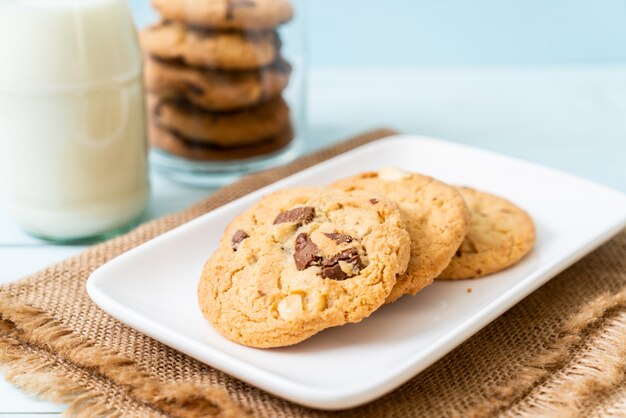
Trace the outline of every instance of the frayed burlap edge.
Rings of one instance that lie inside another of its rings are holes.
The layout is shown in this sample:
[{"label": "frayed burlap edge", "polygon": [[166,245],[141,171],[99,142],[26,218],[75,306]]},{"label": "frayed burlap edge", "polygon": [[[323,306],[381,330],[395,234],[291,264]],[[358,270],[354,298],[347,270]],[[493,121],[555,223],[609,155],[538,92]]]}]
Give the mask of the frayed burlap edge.
[{"label": "frayed burlap edge", "polygon": [[[93,343],[78,335],[44,312],[18,303],[4,295],[0,301],[0,365],[7,379],[23,390],[53,402],[70,404],[65,415],[96,416],[125,416],[107,394],[92,389],[87,385],[65,376],[58,362],[66,361],[78,366],[93,377],[104,378],[126,390],[126,395],[137,401],[137,406],[151,409],[148,415],[159,415],[163,412],[171,416],[190,417],[237,417],[250,416],[251,412],[238,405],[222,390],[211,386],[188,383],[169,384],[157,381],[141,370],[133,361],[115,353],[102,353]],[[379,129],[301,158],[287,165],[248,176],[236,183],[218,191],[210,198],[213,203],[209,208],[203,201],[177,214],[167,216],[149,223],[159,222],[162,226],[158,234],[151,235],[144,233],[151,228],[141,226],[125,235],[95,246],[81,254],[60,263],[69,266],[93,256],[100,258],[105,249],[125,240],[125,236],[136,235],[144,237],[137,245],[231,201],[282,178],[354,148],[397,133],[388,129]],[[120,254],[112,253],[108,258],[113,258]]]},{"label": "frayed burlap edge", "polygon": [[[517,377],[509,381],[504,385],[490,389],[489,401],[476,406],[463,415],[470,417],[485,417],[498,415],[506,411],[507,415],[522,416],[563,417],[580,416],[585,409],[592,410],[591,405],[600,403],[603,395],[622,384],[626,371],[626,288],[614,295],[604,294],[582,307],[578,312],[567,319],[555,339],[518,371]],[[621,410],[618,415],[605,416],[624,416],[626,411]],[[547,382],[556,375],[555,382]],[[552,390],[547,390],[541,386],[549,386]]]},{"label": "frayed burlap edge", "polygon": [[[41,328],[28,338],[8,320],[0,321],[0,363],[3,365],[7,379],[23,390],[57,403],[69,403],[66,416],[237,416],[249,415],[241,409],[213,392],[204,394],[205,388],[184,388],[184,385],[173,385],[178,405],[163,403],[163,392],[151,394],[156,397],[154,402],[141,402],[143,395],[128,385],[152,383],[152,379],[137,375],[135,366],[122,358],[106,355],[102,357],[103,362],[86,360],[83,356],[96,356],[92,350],[53,323],[40,324]],[[504,385],[491,389],[492,396],[489,401],[476,406],[462,415],[467,417],[505,416],[569,417],[591,415],[593,405],[600,403],[610,391],[623,383],[626,370],[626,289],[614,295],[603,295],[581,308],[580,311],[567,320],[555,340],[519,370],[518,376]],[[132,379],[120,384],[113,379],[108,385],[112,389],[106,393],[92,388],[101,387],[101,381],[119,373],[121,369],[130,368],[122,377]],[[19,308],[15,312],[15,317],[25,322],[42,320],[37,311]],[[45,338],[55,339],[69,337],[61,343],[65,348],[57,353],[54,351],[60,344],[45,344]],[[617,405],[601,416],[624,416],[625,410]],[[75,362],[79,359],[84,367],[84,379],[76,380]],[[551,384],[553,390],[547,391],[540,387],[556,373],[561,375]],[[199,395],[207,398],[211,405],[193,405]],[[193,403],[179,410],[185,392],[192,396],[186,400]],[[214,404],[225,405],[230,407],[217,411]],[[63,356],[71,351],[83,352],[77,356],[70,354]],[[91,385],[98,378],[100,385]],[[71,367],[71,373],[65,373],[65,369]]]},{"label": "frayed burlap edge", "polygon": [[[106,353],[82,337],[78,336],[42,311],[7,301],[0,301],[0,309],[6,328],[13,324],[13,337],[36,347],[42,348],[58,354],[68,361],[81,366],[90,368],[95,372],[105,376],[114,383],[127,389],[131,397],[174,416],[181,416],[193,418],[210,416],[215,417],[233,418],[250,415],[232,401],[226,392],[208,385],[200,385],[192,383],[166,383],[157,381],[141,370],[133,361],[114,353]],[[6,331],[0,337],[4,341]],[[61,392],[69,393],[69,389]],[[61,390],[57,384],[57,391]]]},{"label": "frayed burlap edge", "polygon": [[[64,415],[69,417],[79,416],[100,417],[105,416],[115,418],[127,416],[149,416],[157,418],[167,417],[159,411],[135,400],[123,389],[91,369],[77,368],[75,364],[69,362],[60,355],[25,342],[22,334],[10,321],[0,320],[0,362],[6,379],[25,392],[45,400],[68,405]],[[106,394],[100,389],[107,388]]]}]

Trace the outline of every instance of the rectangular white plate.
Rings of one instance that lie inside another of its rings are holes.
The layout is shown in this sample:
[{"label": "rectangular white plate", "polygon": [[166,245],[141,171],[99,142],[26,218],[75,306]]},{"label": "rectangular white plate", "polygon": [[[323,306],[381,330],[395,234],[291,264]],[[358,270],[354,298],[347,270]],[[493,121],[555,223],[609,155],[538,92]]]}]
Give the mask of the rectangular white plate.
[{"label": "rectangular white plate", "polygon": [[[199,360],[280,397],[315,408],[342,409],[368,402],[392,390],[436,361],[558,273],[611,237],[626,225],[626,196],[596,184],[526,162],[457,144],[415,136],[395,136],[353,150],[257,191],[171,231],[116,258],[93,273],[87,284],[89,295],[105,311],[134,328]],[[240,346],[221,337],[203,318],[196,302],[196,287],[203,264],[215,248],[227,223],[266,193],[283,187],[299,185],[324,185],[336,179],[383,166],[394,166],[431,175],[452,184],[468,185],[506,197],[528,210],[536,222],[538,238],[535,250],[516,267],[483,279],[472,281],[438,282],[418,294],[382,308],[360,323],[329,329],[294,347],[265,350]]]}]

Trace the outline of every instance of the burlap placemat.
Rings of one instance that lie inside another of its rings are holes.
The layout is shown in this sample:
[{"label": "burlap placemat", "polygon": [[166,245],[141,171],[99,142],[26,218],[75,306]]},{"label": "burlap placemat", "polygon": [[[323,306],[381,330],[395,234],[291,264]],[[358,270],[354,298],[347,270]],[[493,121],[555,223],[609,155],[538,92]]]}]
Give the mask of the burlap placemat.
[{"label": "burlap placemat", "polygon": [[85,280],[94,269],[123,252],[164,232],[260,187],[350,149],[388,135],[392,131],[377,131],[359,137],[299,160],[290,165],[248,177],[184,211],[146,224],[128,234],[91,248],[85,252],[16,283],[0,288],[0,359],[6,378],[24,390],[53,401],[70,403],[69,414],[91,417],[102,416],[144,417],[231,417],[248,416],[271,417],[322,417],[527,416],[626,416],[626,257],[626,231],[548,283],[437,363],[389,395],[362,407],[335,413],[308,409],[276,398],[185,356],[125,326],[104,313],[91,302],[85,291]]}]

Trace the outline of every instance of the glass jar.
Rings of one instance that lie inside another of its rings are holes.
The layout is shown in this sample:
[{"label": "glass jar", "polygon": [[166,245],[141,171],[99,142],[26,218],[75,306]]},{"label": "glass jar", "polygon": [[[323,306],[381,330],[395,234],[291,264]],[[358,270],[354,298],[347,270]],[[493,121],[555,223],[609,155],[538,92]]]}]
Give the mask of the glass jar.
[{"label": "glass jar", "polygon": [[140,24],[146,24],[139,35],[145,55],[145,80],[148,111],[148,135],[152,146],[151,161],[156,169],[174,179],[189,184],[219,186],[232,181],[242,174],[271,167],[289,161],[300,153],[304,132],[304,37],[302,0],[219,0],[208,2],[187,2],[164,0],[154,0],[152,12],[138,6],[134,13]]},{"label": "glass jar", "polygon": [[4,205],[24,229],[36,236],[58,242],[76,242],[103,238],[126,228],[140,217],[149,197],[144,99],[140,51],[126,0],[0,0],[0,56],[4,57],[0,71],[0,183]]}]

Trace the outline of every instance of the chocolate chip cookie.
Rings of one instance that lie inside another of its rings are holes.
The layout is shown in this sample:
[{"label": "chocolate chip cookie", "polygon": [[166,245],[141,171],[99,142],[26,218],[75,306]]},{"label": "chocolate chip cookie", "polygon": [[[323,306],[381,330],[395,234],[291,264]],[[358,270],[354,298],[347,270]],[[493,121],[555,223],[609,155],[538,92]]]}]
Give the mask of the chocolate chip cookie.
[{"label": "chocolate chip cookie", "polygon": [[221,29],[235,29],[239,30],[272,28],[291,19],[293,15],[293,9],[289,0],[153,0],[152,3],[164,18],[171,20],[183,21],[197,26]]},{"label": "chocolate chip cookie", "polygon": [[289,123],[289,108],[281,96],[254,107],[230,112],[211,112],[201,109],[186,102],[162,98],[155,95],[148,95],[148,105],[151,119],[155,125],[162,127],[198,142],[216,146],[231,147],[253,145],[279,134]]},{"label": "chocolate chip cookie", "polygon": [[204,315],[221,334],[235,342],[254,347],[278,347],[297,343],[324,329],[362,320],[383,304],[396,282],[396,277],[405,271],[409,259],[410,237],[404,227],[398,206],[394,202],[371,192],[345,192],[338,190],[304,187],[279,191],[267,196],[233,221],[227,228],[217,250],[205,264],[198,290],[199,304]]},{"label": "chocolate chip cookie", "polygon": [[176,62],[148,59],[145,65],[145,83],[148,91],[162,97],[183,98],[201,108],[216,111],[225,111],[254,106],[275,97],[279,96],[287,85],[291,70],[291,66],[281,58],[269,66],[253,70],[241,71],[224,71],[192,68]]},{"label": "chocolate chip cookie", "polygon": [[142,48],[150,55],[169,60],[179,60],[188,65],[205,68],[216,68],[224,70],[244,70],[255,69],[269,65],[276,60],[280,46],[278,36],[275,31],[247,32],[220,32],[190,28],[178,22],[164,22],[148,28],[142,31],[140,36]]},{"label": "chocolate chip cookie", "polygon": [[536,237],[534,224],[530,216],[522,209],[504,198],[470,188],[463,187],[458,189],[465,200],[471,212],[471,225],[465,238],[450,263],[437,279],[465,279],[481,277],[504,269],[517,263],[531,250],[534,245]]},{"label": "chocolate chip cookie", "polygon": [[215,161],[219,162],[252,158],[260,156],[265,156],[282,150],[290,144],[293,138],[293,133],[291,125],[289,123],[279,132],[275,135],[268,138],[261,139],[259,142],[251,145],[235,146],[219,146],[185,137],[174,130],[160,127],[150,123],[148,126],[148,135],[150,143],[157,148],[187,159],[199,161]]},{"label": "chocolate chip cookie", "polygon": [[392,302],[405,294],[414,294],[426,286],[430,285],[449,263],[462,241],[470,225],[470,213],[461,195],[452,187],[429,177],[393,168],[388,168],[373,172],[367,172],[332,183],[331,187],[347,191],[359,190],[379,193],[398,203],[408,231],[411,237],[411,256],[408,268],[405,274],[399,278],[386,302]]}]

